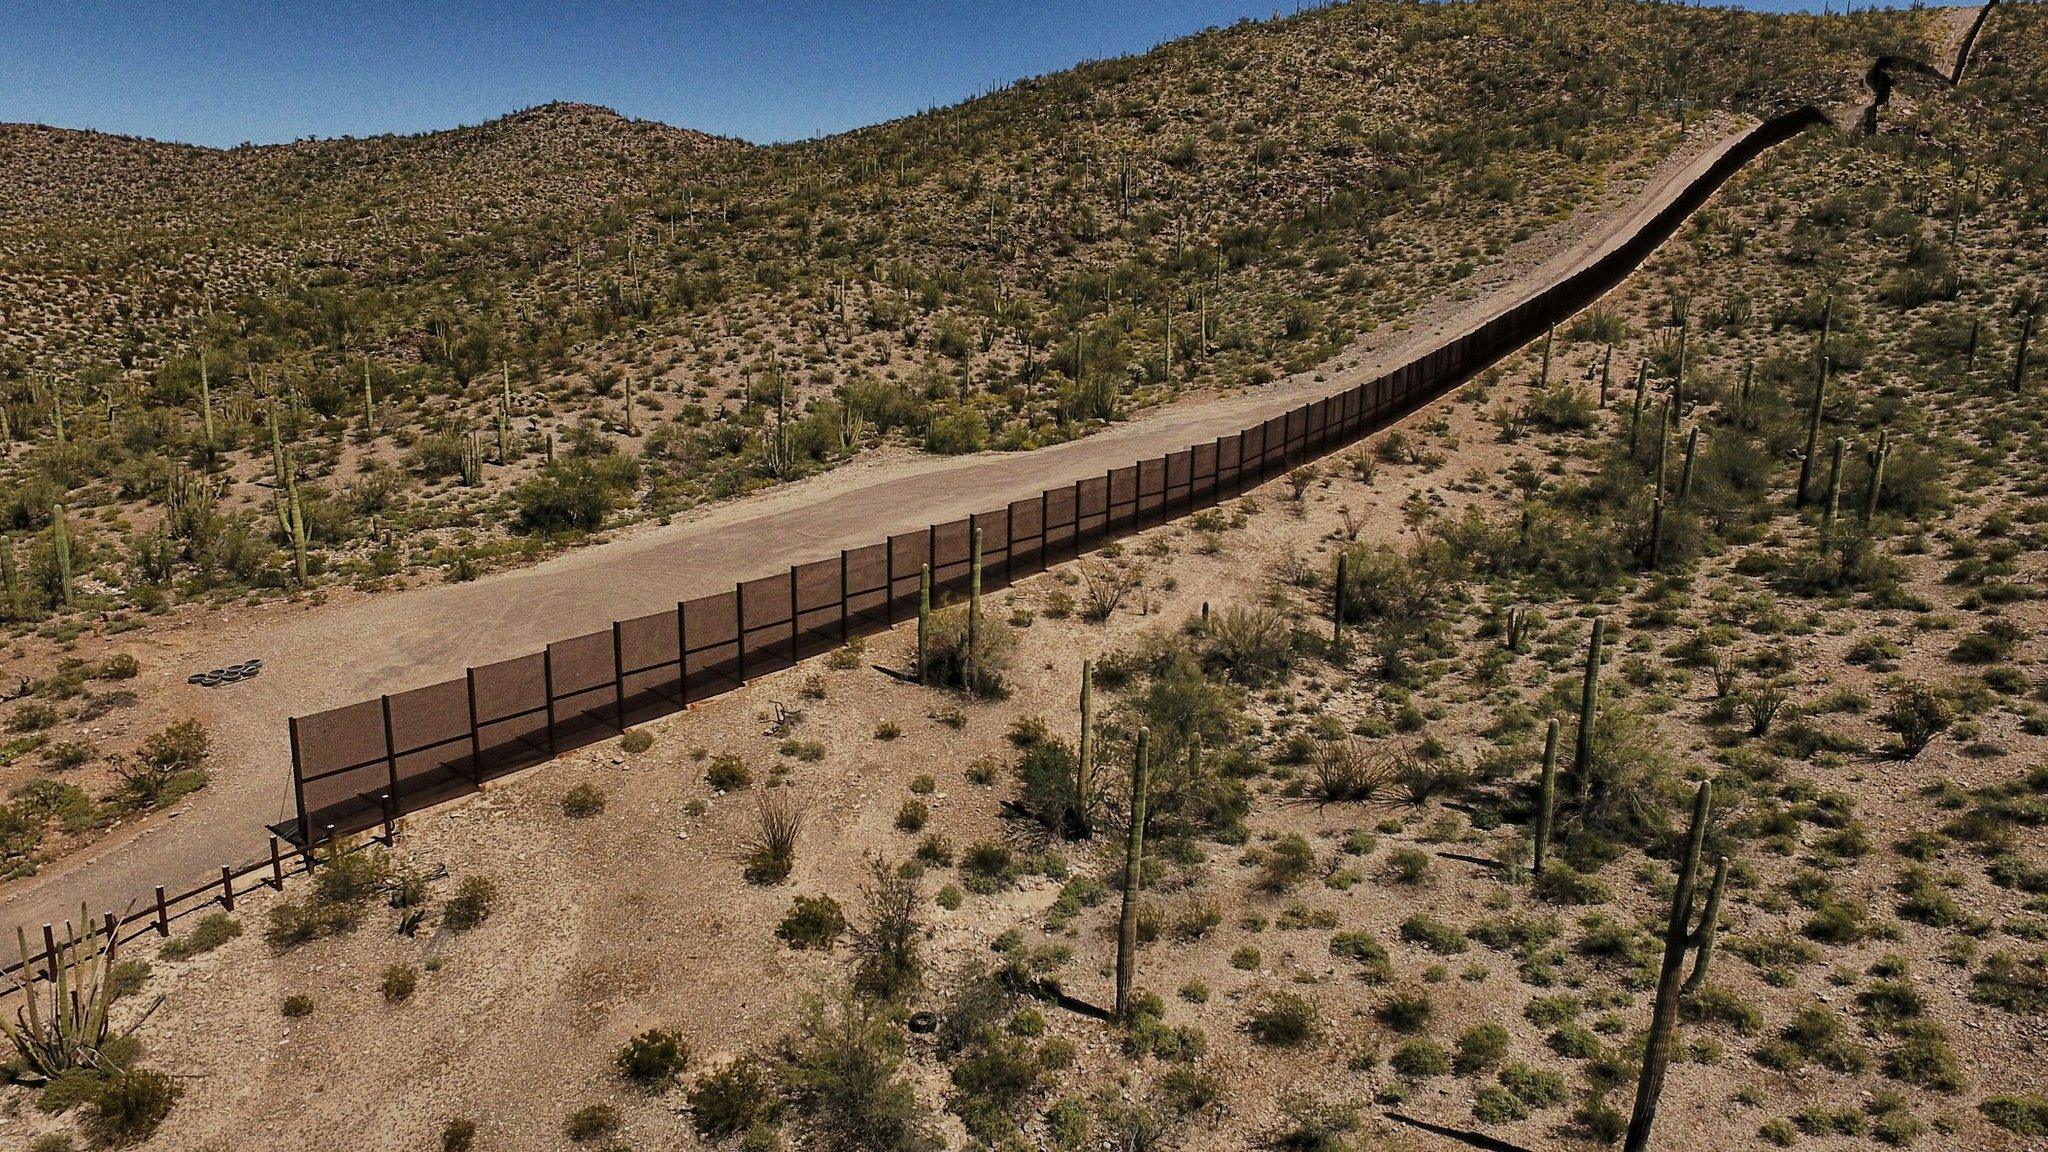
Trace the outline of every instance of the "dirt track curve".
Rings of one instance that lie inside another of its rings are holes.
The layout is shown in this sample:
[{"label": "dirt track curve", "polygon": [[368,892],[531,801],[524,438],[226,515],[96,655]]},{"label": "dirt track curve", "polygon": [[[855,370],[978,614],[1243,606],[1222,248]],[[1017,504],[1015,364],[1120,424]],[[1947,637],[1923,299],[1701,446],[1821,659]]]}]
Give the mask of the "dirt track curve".
[{"label": "dirt track curve", "polygon": [[[1388,325],[1317,370],[1251,392],[1190,397],[1085,439],[1027,453],[938,458],[905,452],[888,453],[748,498],[696,511],[663,526],[643,526],[537,565],[476,580],[375,595],[336,591],[323,604],[283,603],[200,616],[145,634],[131,646],[145,667],[142,692],[182,694],[177,707],[209,724],[217,743],[212,783],[164,819],[64,860],[0,897],[0,922],[33,925],[77,916],[80,905],[117,910],[162,884],[181,889],[266,851],[267,825],[291,815],[287,718],[459,676],[463,668],[505,659],[787,567],[1036,494],[1042,489],[1214,438],[1381,375],[1480,326],[1621,245],[1742,139],[1755,122],[1725,117],[1697,124],[1675,154],[1651,170],[1632,194],[1613,193],[1522,245],[1475,281],[1466,301],[1444,295],[1401,326]],[[185,673],[254,658],[265,661],[258,679],[209,691],[183,685]],[[1964,17],[1943,48],[1958,55],[1971,26]]]}]

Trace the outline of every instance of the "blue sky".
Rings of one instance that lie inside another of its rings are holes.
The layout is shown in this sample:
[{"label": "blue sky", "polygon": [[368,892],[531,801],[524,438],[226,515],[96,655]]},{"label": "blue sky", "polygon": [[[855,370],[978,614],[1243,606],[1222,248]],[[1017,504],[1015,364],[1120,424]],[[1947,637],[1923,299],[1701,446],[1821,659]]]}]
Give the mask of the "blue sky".
[{"label": "blue sky", "polygon": [[[34,122],[222,146],[308,137],[421,131],[470,124],[553,99],[605,104],[629,115],[764,142],[844,130],[962,99],[1021,77],[1061,69],[1078,61],[1142,51],[1171,38],[1245,16],[1262,19],[1295,6],[1215,0],[843,3],[449,2],[184,0],[0,0],[0,121]],[[1752,0],[1748,6],[1774,10],[1816,8],[1801,0]]]}]

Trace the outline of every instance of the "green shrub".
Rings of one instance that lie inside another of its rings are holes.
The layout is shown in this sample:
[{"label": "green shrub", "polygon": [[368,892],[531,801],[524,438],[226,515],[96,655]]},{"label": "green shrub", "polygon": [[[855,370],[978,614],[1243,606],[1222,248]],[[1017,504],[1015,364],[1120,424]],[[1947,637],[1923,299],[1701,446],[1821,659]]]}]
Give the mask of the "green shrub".
[{"label": "green shrub", "polygon": [[561,802],[563,814],[571,819],[582,819],[597,816],[605,810],[607,799],[602,789],[592,783],[579,783],[566,791]]},{"label": "green shrub", "polygon": [[1309,875],[1315,867],[1316,859],[1313,847],[1299,834],[1290,833],[1281,837],[1271,845],[1265,854],[1261,883],[1269,890],[1281,891],[1291,887]]},{"label": "green shrub", "polygon": [[1990,1097],[1979,1104],[1979,1110],[1992,1124],[2018,1135],[2028,1137],[2048,1136],[2048,1096],[2036,1094],[2011,1094]]},{"label": "green shrub", "polygon": [[413,995],[418,985],[419,973],[417,968],[406,964],[392,964],[385,969],[380,980],[380,991],[386,1002],[395,1005],[404,1003]]},{"label": "green shrub", "polygon": [[137,1143],[148,1139],[166,1117],[183,1090],[177,1081],[162,1072],[146,1069],[129,1068],[117,1071],[105,1077],[88,1102],[85,1130],[95,1141],[110,1145]]},{"label": "green shrub", "polygon": [[1612,891],[1598,879],[1584,874],[1562,861],[1546,862],[1545,870],[1534,879],[1532,887],[1538,898],[1556,904],[1575,906],[1588,906],[1608,903],[1612,898]]},{"label": "green shrub", "polygon": [[456,893],[449,899],[443,910],[442,923],[451,931],[469,931],[481,925],[489,917],[498,892],[496,884],[486,876],[468,876],[458,885]]},{"label": "green shrub", "polygon": [[477,1127],[474,1122],[465,1118],[450,1120],[443,1128],[440,1140],[441,1152],[471,1152],[475,1145]]},{"label": "green shrub", "polygon": [[1466,1029],[1457,1039],[1454,1067],[1462,1075],[1493,1068],[1505,1057],[1510,1040],[1507,1030],[1497,1023],[1487,1023]]},{"label": "green shrub", "polygon": [[1247,1026],[1248,1031],[1256,1042],[1276,1047],[1292,1048],[1306,1045],[1316,1038],[1321,1028],[1315,1006],[1305,998],[1294,993],[1280,992],[1274,994],[1251,1014]]},{"label": "green shrub", "polygon": [[620,1119],[616,1109],[609,1104],[600,1102],[586,1106],[570,1114],[564,1125],[564,1133],[571,1141],[580,1143],[604,1139],[615,1133],[619,1126]]},{"label": "green shrub", "polygon": [[165,943],[160,954],[169,960],[181,960],[211,951],[242,935],[243,927],[239,920],[223,911],[205,915],[186,936]]},{"label": "green shrub", "polygon": [[1519,1062],[1511,1062],[1500,1070],[1498,1077],[1501,1085],[1523,1103],[1534,1109],[1551,1107],[1563,1102],[1566,1097],[1567,1087],[1563,1076],[1552,1070],[1533,1067]]},{"label": "green shrub", "polygon": [[1391,978],[1392,968],[1388,952],[1370,933],[1362,931],[1338,933],[1332,939],[1330,947],[1332,955],[1356,961],[1361,967],[1361,976],[1370,983],[1379,983]]},{"label": "green shrub", "polygon": [[796,949],[831,950],[845,928],[846,922],[840,905],[829,894],[813,897],[797,896],[791,909],[776,930],[777,936]]},{"label": "green shrub", "polygon": [[1452,955],[1464,953],[1469,948],[1464,933],[1455,927],[1421,914],[1416,914],[1402,924],[1401,933],[1403,940],[1420,945],[1432,952],[1441,955]]},{"label": "green shrub", "polygon": [[727,792],[741,791],[752,786],[753,778],[749,769],[738,755],[731,753],[720,753],[712,759],[704,778],[707,785],[716,791]]},{"label": "green shrub", "polygon": [[1396,1031],[1410,1033],[1419,1031],[1433,1014],[1433,1003],[1428,993],[1420,988],[1402,988],[1392,992],[1375,1008],[1375,1015],[1384,1025]]},{"label": "green shrub", "polygon": [[152,966],[145,960],[132,959],[119,961],[113,965],[108,974],[110,1000],[117,1000],[133,995],[141,989],[153,973]]},{"label": "green shrub", "polygon": [[773,1088],[757,1061],[743,1058],[717,1070],[700,1075],[688,1092],[693,1124],[699,1133],[711,1139],[722,1140],[744,1132],[758,1124],[773,1122],[781,1109]]},{"label": "green shrub", "polygon": [[1431,856],[1426,852],[1413,848],[1401,848],[1390,852],[1386,859],[1386,875],[1392,882],[1411,886],[1420,884],[1427,876],[1431,863]]},{"label": "green shrub", "polygon": [[616,1063],[621,1075],[635,1084],[652,1092],[666,1091],[672,1084],[675,1077],[687,1067],[691,1057],[690,1050],[679,1033],[661,1028],[650,1028],[633,1036],[619,1053]]},{"label": "green shrub", "polygon": [[1418,1038],[1406,1042],[1397,1049],[1389,1060],[1390,1067],[1399,1074],[1410,1079],[1417,1079],[1444,1075],[1450,1071],[1452,1064],[1449,1054],[1438,1044],[1426,1038]]},{"label": "green shrub", "polygon": [[922,830],[930,818],[929,808],[921,801],[913,798],[904,801],[900,807],[895,819],[895,827],[901,831],[914,834]]},{"label": "green shrub", "polygon": [[283,1016],[288,1019],[299,1019],[311,1015],[315,1007],[315,1002],[311,996],[304,994],[290,994],[283,998],[280,1009]]},{"label": "green shrub", "polygon": [[623,734],[620,740],[621,750],[629,754],[639,754],[648,751],[654,745],[654,737],[650,732],[638,728],[629,730]]}]

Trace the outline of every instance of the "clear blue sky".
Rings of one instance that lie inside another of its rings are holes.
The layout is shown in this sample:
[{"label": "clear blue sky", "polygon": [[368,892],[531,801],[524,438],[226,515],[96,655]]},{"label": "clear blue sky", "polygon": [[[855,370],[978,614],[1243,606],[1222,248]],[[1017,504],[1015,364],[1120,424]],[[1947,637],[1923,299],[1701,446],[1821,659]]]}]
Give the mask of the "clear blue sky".
[{"label": "clear blue sky", "polygon": [[[763,142],[834,132],[957,101],[996,85],[1099,58],[1146,50],[1167,39],[1246,16],[1262,19],[1295,6],[1230,0],[1014,0],[1010,2],[792,3],[472,2],[177,0],[0,0],[0,121],[34,122],[222,146],[306,137],[411,132],[470,124],[553,99],[604,104],[632,116]],[[1821,0],[1750,0],[1749,6],[1774,10],[1819,8]]]}]

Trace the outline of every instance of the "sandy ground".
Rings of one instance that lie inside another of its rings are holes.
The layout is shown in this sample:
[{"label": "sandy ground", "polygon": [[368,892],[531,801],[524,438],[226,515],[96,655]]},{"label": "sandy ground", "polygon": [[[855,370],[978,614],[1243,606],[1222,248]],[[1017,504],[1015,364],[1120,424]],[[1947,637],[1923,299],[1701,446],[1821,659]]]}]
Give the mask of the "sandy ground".
[{"label": "sandy ground", "polygon": [[[1390,325],[1316,372],[1241,395],[1189,399],[1087,439],[1030,453],[942,459],[911,453],[894,453],[657,526],[647,526],[533,567],[460,583],[379,595],[338,592],[296,603],[183,614],[176,622],[103,641],[80,641],[79,654],[127,650],[142,662],[144,673],[131,683],[151,712],[200,717],[215,735],[213,782],[165,818],[123,830],[0,896],[0,921],[34,925],[75,915],[79,902],[120,909],[159,883],[179,887],[262,852],[266,825],[291,816],[286,718],[459,675],[463,667],[510,657],[772,571],[1036,493],[1046,487],[1205,441],[1378,375],[1479,325],[1620,243],[1732,143],[1745,125],[1724,119],[1697,123],[1682,148],[1634,189],[1615,188],[1565,222],[1519,246],[1505,261],[1403,325]],[[184,685],[188,672],[261,657],[266,668],[258,679],[211,692]]]}]

